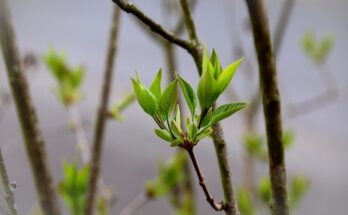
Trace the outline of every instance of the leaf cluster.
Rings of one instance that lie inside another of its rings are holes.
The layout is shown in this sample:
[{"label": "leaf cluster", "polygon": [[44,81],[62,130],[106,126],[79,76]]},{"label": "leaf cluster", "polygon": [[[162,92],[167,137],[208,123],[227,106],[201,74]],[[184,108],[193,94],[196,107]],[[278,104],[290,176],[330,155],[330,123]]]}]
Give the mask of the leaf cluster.
[{"label": "leaf cluster", "polygon": [[[214,104],[218,98],[224,91],[231,81],[238,67],[242,60],[241,59],[231,64],[222,70],[217,52],[213,51],[210,58],[205,50],[203,58],[202,75],[199,80],[196,92],[191,85],[179,75],[163,90],[161,86],[162,76],[162,72],[160,69],[149,88],[148,88],[141,82],[138,73],[136,79],[132,79],[133,88],[137,100],[144,111],[152,117],[160,128],[155,130],[156,135],[168,142],[173,146],[180,146],[185,148],[189,148],[194,146],[202,139],[209,136],[212,131],[212,126],[216,123],[230,116],[245,107],[246,103],[236,103],[226,104],[214,109]],[[178,99],[179,95],[178,86],[179,85],[191,114],[190,117],[186,117],[185,122],[185,129],[182,127],[180,111],[178,104]],[[196,114],[197,104],[199,102],[201,110],[200,114]]]},{"label": "leaf cluster", "polygon": [[44,56],[43,60],[50,72],[52,76],[56,81],[58,85],[57,89],[55,89],[56,94],[57,94],[61,101],[65,106],[75,103],[80,99],[81,95],[80,89],[85,75],[85,69],[80,65],[72,68],[67,65],[65,56],[61,54],[57,54],[53,48]]},{"label": "leaf cluster", "polygon": [[80,215],[84,214],[85,200],[86,195],[88,186],[88,177],[90,172],[90,168],[86,165],[79,169],[77,162],[68,163],[64,162],[63,165],[63,169],[64,179],[59,182],[58,186],[58,190],[60,195],[69,209],[72,215]]},{"label": "leaf cluster", "polygon": [[315,36],[312,32],[308,32],[303,36],[302,40],[302,44],[301,44],[304,51],[307,56],[316,63],[322,63],[326,60],[332,49],[334,43],[334,39],[332,36],[328,35],[324,37],[320,40],[317,40]]}]

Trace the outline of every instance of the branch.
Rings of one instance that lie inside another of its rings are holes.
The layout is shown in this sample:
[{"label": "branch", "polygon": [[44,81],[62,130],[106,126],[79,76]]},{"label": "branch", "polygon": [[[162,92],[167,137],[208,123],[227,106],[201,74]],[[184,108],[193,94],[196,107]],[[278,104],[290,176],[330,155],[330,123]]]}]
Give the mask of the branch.
[{"label": "branch", "polygon": [[78,109],[75,103],[67,106],[68,111],[70,115],[73,125],[73,129],[76,137],[76,141],[81,155],[82,161],[84,164],[88,163],[88,162],[90,158],[90,153],[89,148],[90,148],[88,143],[85,131],[83,128],[81,117]]},{"label": "branch", "polygon": [[1,180],[5,193],[5,195],[4,196],[7,203],[8,208],[9,212],[9,215],[17,215],[17,207],[15,201],[14,194],[14,190],[11,190],[11,185],[10,185],[8,177],[7,172],[2,154],[1,147],[0,149],[0,176]]},{"label": "branch", "polygon": [[121,9],[128,13],[130,13],[137,17],[140,20],[146,25],[153,31],[164,38],[165,39],[180,46],[190,52],[192,51],[193,44],[190,42],[186,40],[182,39],[174,34],[164,29],[161,25],[157,23],[147,16],[132,3],[129,2],[125,0],[113,0],[114,3],[118,5]]},{"label": "branch", "polygon": [[[213,127],[213,131],[212,136],[214,144],[220,172],[220,176],[223,188],[225,200],[224,209],[227,215],[238,215],[239,213],[238,206],[235,197],[232,180],[231,169],[229,164],[227,146],[223,134],[223,130],[220,123],[216,123]],[[180,0],[181,6],[182,6],[184,19],[189,32],[191,32],[191,40],[196,41],[196,47],[195,52],[191,53],[192,57],[193,57],[200,75],[202,70],[203,47],[198,38],[193,20],[191,11],[188,5],[187,0]]]},{"label": "branch", "polygon": [[210,193],[206,184],[205,181],[204,177],[201,172],[195,157],[193,150],[193,148],[188,148],[187,151],[194,166],[194,168],[197,174],[198,180],[199,178],[199,183],[203,190],[206,197],[206,199],[213,209],[217,211],[221,211],[225,209],[225,203],[223,202],[216,203],[214,200],[214,199]]},{"label": "branch", "polygon": [[[123,0],[113,0],[120,8],[129,13],[133,14],[147,25],[149,26],[151,30],[160,35],[164,38],[169,42],[176,44],[187,50],[191,55],[196,65],[199,74],[201,74],[202,68],[203,46],[199,41],[196,31],[194,26],[191,11],[186,0],[181,0],[181,5],[184,13],[183,13],[186,26],[192,29],[189,29],[191,40],[193,39],[195,41],[193,43],[176,37],[171,33],[166,32],[161,25],[156,23],[146,16],[137,8],[133,4],[127,3]],[[223,188],[225,196],[225,205],[224,209],[227,215],[235,215],[239,214],[239,213],[233,190],[231,173],[229,164],[228,159],[228,154],[226,144],[224,138],[222,134],[222,129],[218,123],[213,127],[213,139],[220,168],[220,173],[221,179],[223,183]]]},{"label": "branch", "polygon": [[103,84],[102,87],[100,106],[98,110],[95,128],[94,141],[91,154],[90,166],[91,168],[89,179],[85,212],[86,215],[91,215],[93,214],[97,184],[99,177],[101,165],[102,147],[103,140],[104,134],[107,118],[109,98],[112,82],[114,63],[115,56],[116,52],[116,44],[118,36],[119,25],[120,19],[120,11],[118,7],[114,7],[110,34],[105,67]]},{"label": "branch", "polygon": [[131,215],[133,214],[148,201],[150,200],[146,194],[145,193],[141,193],[135,198],[121,211],[120,215]]},{"label": "branch", "polygon": [[41,136],[35,110],[32,103],[27,82],[24,73],[20,58],[20,55],[16,44],[14,30],[9,17],[9,12],[7,9],[7,5],[5,0],[0,0],[0,39],[4,60],[6,65],[9,83],[11,87],[12,93],[15,103],[27,153],[33,174],[37,192],[43,212],[47,215],[59,215],[60,212],[57,199],[47,161],[44,142]]},{"label": "branch", "polygon": [[282,129],[281,114],[280,97],[278,88],[276,67],[271,42],[267,18],[262,0],[246,0],[253,31],[255,48],[257,53],[259,68],[259,73],[263,104],[266,128],[268,146],[270,174],[272,191],[272,215],[285,215],[289,214],[286,184],[286,176],[284,152],[282,140]]},{"label": "branch", "polygon": [[274,35],[274,51],[276,55],[277,55],[281,47],[281,46],[288,23],[290,16],[294,7],[295,1],[297,0],[286,0],[283,5],[280,14],[281,14],[279,19],[277,23]]}]

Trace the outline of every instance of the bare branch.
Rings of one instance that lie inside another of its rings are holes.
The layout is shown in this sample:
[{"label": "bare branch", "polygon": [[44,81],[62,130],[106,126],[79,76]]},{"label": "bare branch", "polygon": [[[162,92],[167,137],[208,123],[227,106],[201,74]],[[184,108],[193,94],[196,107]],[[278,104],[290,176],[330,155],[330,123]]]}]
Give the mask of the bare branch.
[{"label": "bare branch", "polygon": [[221,211],[225,209],[225,205],[224,202],[222,202],[216,203],[214,199],[210,193],[206,184],[205,181],[204,177],[201,172],[198,164],[195,157],[193,150],[193,148],[189,148],[191,149],[187,149],[188,154],[189,152],[190,158],[193,164],[199,180],[199,183],[203,190],[206,197],[206,199],[213,209],[217,211]]},{"label": "bare branch", "polygon": [[192,51],[193,45],[192,43],[186,40],[182,39],[174,34],[164,29],[161,25],[157,23],[147,16],[132,3],[129,2],[125,0],[113,0],[113,2],[117,4],[121,9],[128,13],[130,13],[137,17],[140,20],[146,25],[153,31],[164,38],[165,39],[180,46],[190,52]]},{"label": "bare branch", "polygon": [[281,13],[280,11],[280,16],[277,23],[274,35],[274,51],[276,55],[277,55],[281,47],[282,42],[287,28],[290,17],[291,14],[294,7],[295,3],[296,0],[285,0],[284,4],[282,6]]},{"label": "bare branch", "polygon": [[27,82],[25,76],[18,49],[16,44],[14,31],[9,16],[9,12],[7,9],[7,5],[5,0],[0,0],[0,41],[4,58],[4,61],[6,65],[9,83],[11,87],[12,93],[14,99],[27,152],[33,174],[37,192],[43,212],[47,215],[59,215],[60,212],[57,199],[47,161],[44,142],[41,136],[35,110],[32,103]]},{"label": "bare branch", "polygon": [[132,200],[121,212],[120,215],[130,215],[134,214],[137,210],[143,206],[146,202],[150,200],[148,196],[144,193],[140,193],[137,197]]},{"label": "bare branch", "polygon": [[280,107],[280,96],[278,88],[275,60],[272,48],[267,17],[262,0],[246,0],[253,31],[255,47],[257,54],[259,66],[259,72],[264,112],[268,145],[269,161],[270,174],[272,191],[272,215],[285,215],[289,214],[286,183],[286,176],[285,159],[282,138],[281,105]]},{"label": "bare branch", "polygon": [[99,177],[101,165],[101,161],[103,140],[107,118],[108,110],[109,96],[112,84],[113,71],[114,67],[114,61],[116,53],[116,45],[118,36],[120,19],[120,10],[118,7],[114,7],[110,34],[105,67],[103,84],[102,87],[100,106],[98,110],[95,128],[94,141],[92,149],[91,156],[90,164],[91,170],[88,187],[87,195],[87,199],[85,211],[85,215],[92,215],[94,208],[94,201],[96,193],[97,188],[97,184]]},{"label": "bare branch", "polygon": [[5,195],[4,196],[7,203],[9,214],[10,215],[17,215],[17,207],[15,202],[14,193],[14,188],[12,191],[11,188],[8,177],[7,172],[4,161],[1,149],[0,147],[0,176],[1,180],[5,193]]},{"label": "bare branch", "polygon": [[79,149],[80,154],[81,154],[82,161],[85,165],[90,159],[90,153],[89,149],[90,147],[88,143],[85,131],[83,128],[83,126],[81,118],[80,113],[75,103],[70,105],[68,105],[67,108],[71,118],[73,124],[73,128],[76,138],[77,145]]}]

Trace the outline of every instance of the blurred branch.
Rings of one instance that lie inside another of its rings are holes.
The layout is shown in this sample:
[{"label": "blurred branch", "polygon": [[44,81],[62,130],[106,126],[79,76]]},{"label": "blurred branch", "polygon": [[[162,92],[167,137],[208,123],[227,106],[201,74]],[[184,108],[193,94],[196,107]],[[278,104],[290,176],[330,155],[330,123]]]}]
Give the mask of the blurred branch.
[{"label": "blurred branch", "polygon": [[7,172],[4,161],[1,149],[0,147],[0,176],[3,187],[5,193],[4,197],[7,203],[9,214],[10,215],[17,215],[17,207],[15,201],[14,194],[14,190],[15,189],[11,190],[11,185],[10,185],[8,177]]},{"label": "blurred branch", "polygon": [[83,126],[81,118],[80,113],[76,104],[72,104],[67,106],[68,111],[70,115],[73,125],[73,130],[75,134],[76,138],[77,146],[78,144],[79,151],[81,155],[82,161],[84,164],[88,163],[88,162],[90,158],[90,153],[89,149],[90,147],[88,143],[85,131],[83,128]]},{"label": "blurred branch", "polygon": [[7,70],[9,83],[11,87],[13,96],[16,106],[26,148],[34,178],[37,192],[43,212],[47,215],[59,215],[60,213],[55,191],[52,183],[51,174],[48,166],[44,143],[40,132],[36,115],[29,93],[29,89],[21,62],[19,52],[16,43],[14,30],[10,20],[8,8],[5,0],[0,0],[0,39],[4,60]]},{"label": "blurred branch", "polygon": [[261,90],[263,103],[267,137],[269,158],[269,163],[272,193],[272,215],[285,215],[289,214],[287,191],[286,184],[286,171],[284,151],[282,141],[282,129],[281,114],[280,97],[277,80],[277,74],[274,55],[273,53],[267,17],[262,0],[246,0],[253,31],[255,47],[258,59]]},{"label": "blurred branch", "polygon": [[114,7],[113,12],[112,22],[111,26],[106,60],[105,66],[104,77],[102,88],[100,105],[98,110],[95,128],[94,141],[91,154],[91,158],[90,162],[91,170],[89,180],[85,212],[86,215],[90,215],[93,214],[94,208],[94,201],[97,188],[97,184],[99,177],[101,165],[102,147],[103,140],[107,118],[108,110],[109,96],[112,84],[113,71],[114,67],[114,63],[116,52],[116,45],[118,36],[120,19],[120,10],[118,7]]},{"label": "blurred branch", "polygon": [[148,201],[151,199],[144,193],[140,193],[137,197],[132,200],[120,213],[120,215],[131,215],[133,214],[140,208]]},{"label": "blurred branch", "polygon": [[291,14],[294,7],[295,3],[296,0],[285,0],[285,1],[282,6],[281,13],[280,11],[280,16],[277,23],[274,35],[274,51],[276,55],[277,55],[281,47],[282,42],[286,31]]}]

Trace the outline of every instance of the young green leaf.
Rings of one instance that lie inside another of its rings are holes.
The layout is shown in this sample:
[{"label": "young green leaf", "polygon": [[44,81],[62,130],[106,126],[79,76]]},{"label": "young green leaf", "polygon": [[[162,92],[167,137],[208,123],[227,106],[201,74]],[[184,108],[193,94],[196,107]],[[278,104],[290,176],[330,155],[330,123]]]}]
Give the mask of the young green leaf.
[{"label": "young green leaf", "polygon": [[170,124],[171,125],[171,129],[175,137],[180,137],[181,135],[181,129],[173,119]]},{"label": "young green leaf", "polygon": [[220,95],[219,90],[218,82],[215,80],[211,71],[204,71],[202,75],[199,80],[198,84],[197,93],[201,108],[203,109],[213,104],[217,99],[219,95]]},{"label": "young green leaf", "polygon": [[133,79],[132,80],[132,81],[134,92],[138,102],[145,112],[152,116],[155,114],[157,108],[155,96],[140,82]]},{"label": "young green leaf", "polygon": [[181,127],[181,115],[179,105],[177,105],[177,109],[175,117],[175,122],[178,127]]},{"label": "young green leaf", "polygon": [[150,89],[150,90],[153,94],[158,102],[159,100],[162,92],[161,91],[162,72],[162,69],[160,69],[157,74],[151,85],[149,89]]},{"label": "young green leaf", "polygon": [[159,113],[164,120],[166,120],[168,119],[170,114],[174,108],[177,104],[178,97],[177,84],[177,80],[175,80],[170,83],[161,96],[159,102]]},{"label": "young green leaf", "polygon": [[207,113],[204,117],[200,126],[200,128],[204,128],[210,125],[212,121],[212,108],[209,108],[208,112]]},{"label": "young green leaf", "polygon": [[195,92],[188,82],[185,81],[182,77],[178,76],[178,80],[183,93],[184,97],[189,108],[191,113],[191,116],[194,116],[197,103],[197,100]]},{"label": "young green leaf", "polygon": [[173,139],[169,132],[167,130],[163,129],[155,129],[155,132],[157,136],[166,141],[171,142],[173,141]]},{"label": "young green leaf", "polygon": [[194,139],[194,142],[198,142],[206,137],[210,136],[213,130],[211,129],[213,128],[206,128],[206,129],[198,133]]},{"label": "young green leaf", "polygon": [[212,53],[210,57],[210,61],[213,67],[213,72],[215,80],[216,79],[218,79],[218,78],[222,72],[222,70],[219,59],[218,55],[214,49],[213,49]]},{"label": "young green leaf", "polygon": [[226,67],[218,78],[217,81],[218,81],[219,91],[221,93],[224,91],[231,81],[234,75],[240,64],[243,60],[243,58],[240,59]]},{"label": "young green leaf", "polygon": [[230,116],[236,112],[240,110],[245,107],[246,107],[246,104],[244,103],[233,103],[229,104],[223,105],[218,108],[213,112],[212,121],[212,125]]}]

